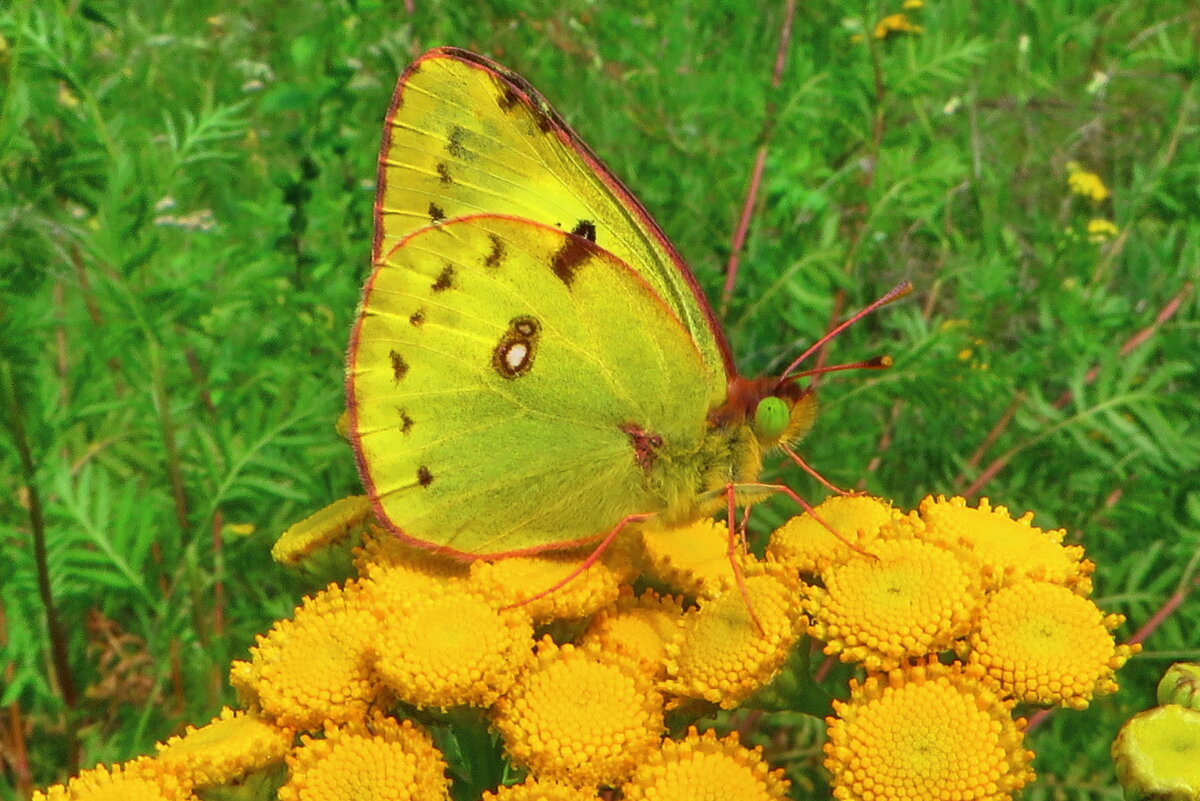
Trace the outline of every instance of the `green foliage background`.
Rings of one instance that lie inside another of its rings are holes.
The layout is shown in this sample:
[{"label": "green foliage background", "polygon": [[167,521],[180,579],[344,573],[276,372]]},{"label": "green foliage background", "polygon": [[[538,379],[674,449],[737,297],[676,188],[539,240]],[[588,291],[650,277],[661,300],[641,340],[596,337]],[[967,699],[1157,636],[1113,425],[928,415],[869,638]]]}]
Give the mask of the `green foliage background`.
[{"label": "green foliage background", "polygon": [[[824,412],[803,453],[834,482],[882,494],[909,508],[927,493],[959,493],[999,458],[980,494],[1070,533],[1098,564],[1097,597],[1103,607],[1129,615],[1124,637],[1195,580],[1200,537],[1200,320],[1192,290],[1200,262],[1200,12],[1191,1],[935,0],[909,15],[925,32],[875,40],[874,22],[900,10],[899,2],[800,2],[780,89],[769,82],[785,4],[742,2],[412,2],[189,3],[15,0],[0,8],[0,478],[1,797],[63,778],[72,734],[82,738],[82,765],[128,758],[231,701],[224,671],[274,619],[288,615],[301,590],[268,557],[271,540],[290,522],[358,488],[349,452],[332,427],[342,405],[342,353],[367,263],[378,134],[395,78],[418,53],[448,43],[490,54],[534,83],[647,205],[716,299],[765,121],[771,121],[766,168],[726,325],[744,373],[778,369],[826,327],[839,292],[854,309],[908,277],[918,293],[840,336],[829,357],[842,362],[890,352],[894,369],[824,382]],[[1030,738],[1040,778],[1026,798],[1119,798],[1106,751],[1123,718],[1152,703],[1154,681],[1171,660],[1197,657],[1197,600],[1188,596],[1122,675],[1123,691],[1081,713],[1057,713]],[[44,508],[52,584],[83,698],[68,712],[54,679],[30,541],[33,493]],[[1101,203],[1067,193],[1068,161],[1100,174],[1113,195]],[[819,743],[774,757],[796,776],[818,776]],[[1092,244],[1085,228],[1092,217],[1116,222],[1117,238]],[[802,473],[777,473],[815,502],[824,492]],[[1175,313],[1127,353],[1121,346],[1166,309]],[[793,511],[780,502],[754,521],[764,531]],[[29,476],[17,458],[23,441],[35,465]],[[761,722],[763,738],[791,723]]]}]

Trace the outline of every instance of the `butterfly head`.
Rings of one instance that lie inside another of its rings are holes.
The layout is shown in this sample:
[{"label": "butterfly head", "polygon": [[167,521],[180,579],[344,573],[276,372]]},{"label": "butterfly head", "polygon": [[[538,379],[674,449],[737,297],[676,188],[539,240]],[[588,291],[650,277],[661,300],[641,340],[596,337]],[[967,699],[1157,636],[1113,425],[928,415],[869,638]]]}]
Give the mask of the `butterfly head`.
[{"label": "butterfly head", "polygon": [[776,379],[772,378],[747,379],[737,375],[730,383],[726,402],[713,413],[712,420],[716,425],[743,424],[749,426],[763,451],[782,445],[793,445],[805,436],[813,425],[817,410],[816,396],[810,387],[802,387],[795,378]]}]

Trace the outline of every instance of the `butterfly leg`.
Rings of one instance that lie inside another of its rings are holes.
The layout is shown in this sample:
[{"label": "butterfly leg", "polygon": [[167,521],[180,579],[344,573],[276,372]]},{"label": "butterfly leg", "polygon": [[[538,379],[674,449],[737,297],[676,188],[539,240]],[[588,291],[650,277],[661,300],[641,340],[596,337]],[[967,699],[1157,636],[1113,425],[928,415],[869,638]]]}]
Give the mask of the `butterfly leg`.
[{"label": "butterfly leg", "polygon": [[519,607],[544,597],[560,589],[579,576],[592,566],[608,548],[620,532],[630,523],[643,521],[654,516],[650,514],[636,514],[626,516],[608,533],[604,537],[586,559],[567,576],[550,587],[530,597],[501,608],[506,609]]},{"label": "butterfly leg", "polygon": [[748,487],[782,493],[802,508],[815,520],[848,547],[860,554],[867,556],[874,556],[870,552],[849,540],[818,515],[813,507],[790,488],[782,484],[751,483],[736,484],[740,488]]},{"label": "butterfly leg", "polygon": [[814,478],[824,486],[837,494],[844,496],[849,496],[859,494],[858,491],[842,489],[828,480],[814,468],[807,463],[804,459],[789,446],[785,443],[781,443],[780,447],[794,463]]},{"label": "butterfly leg", "polygon": [[735,534],[736,511],[735,502],[735,484],[726,484],[726,491],[728,531],[727,556],[732,568],[736,584],[744,602],[749,615],[759,633],[765,635],[765,630],[755,612],[747,591],[738,551],[736,544],[739,538],[745,546],[745,525],[748,519],[749,508],[743,518],[743,528]]}]

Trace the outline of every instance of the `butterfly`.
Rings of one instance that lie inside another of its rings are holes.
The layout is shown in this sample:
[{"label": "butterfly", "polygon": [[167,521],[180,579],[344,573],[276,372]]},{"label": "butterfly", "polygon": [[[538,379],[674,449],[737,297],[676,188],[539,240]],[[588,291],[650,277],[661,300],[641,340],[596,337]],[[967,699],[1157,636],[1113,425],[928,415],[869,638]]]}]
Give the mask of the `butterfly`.
[{"label": "butterfly", "polygon": [[694,276],[643,206],[525,79],[480,55],[446,46],[424,53],[399,79],[384,128],[378,168],[372,264],[348,347],[347,386],[350,437],[362,480],[379,520],[410,543],[469,558],[503,556],[595,542],[629,521],[655,517],[668,525],[753,499],[765,452],[795,443],[811,428],[816,410],[814,394],[790,375],[750,379],[736,373],[728,343]]}]

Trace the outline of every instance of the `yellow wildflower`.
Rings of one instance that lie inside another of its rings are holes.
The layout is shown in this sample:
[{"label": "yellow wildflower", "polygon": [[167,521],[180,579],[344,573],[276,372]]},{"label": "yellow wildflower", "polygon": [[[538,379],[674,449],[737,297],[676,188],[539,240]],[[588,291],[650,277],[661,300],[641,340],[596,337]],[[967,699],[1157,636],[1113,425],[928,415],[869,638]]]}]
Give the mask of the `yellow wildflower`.
[{"label": "yellow wildflower", "polygon": [[158,761],[166,765],[178,765],[180,774],[186,776],[194,786],[200,787],[230,783],[253,771],[282,762],[292,746],[295,732],[291,729],[279,727],[255,714],[224,708],[211,722],[199,728],[188,726],[184,734],[157,745]]},{"label": "yellow wildflower", "polygon": [[726,523],[707,518],[701,518],[695,522],[675,527],[666,527],[653,523],[642,526],[641,539],[647,572],[664,582],[674,589],[691,596],[714,596],[735,585],[732,566],[728,555],[729,531]]},{"label": "yellow wildflower", "polygon": [[233,662],[230,679],[244,704],[257,703],[265,713],[280,725],[305,730],[319,729],[326,721],[342,722],[360,718],[372,704],[387,699],[387,690],[371,670],[366,657],[368,647],[378,635],[379,624],[369,605],[362,602],[360,587],[351,583],[345,590],[334,585],[304,600],[292,619],[278,621],[267,634],[258,636],[249,662]]},{"label": "yellow wildflower", "polygon": [[1171,704],[1139,713],[1125,723],[1112,746],[1111,751],[1116,771],[1127,798],[1192,799],[1200,797],[1200,711]]},{"label": "yellow wildflower", "polygon": [[522,784],[503,786],[494,791],[485,792],[479,801],[600,801],[595,788],[581,788],[565,783],[541,779],[530,775]]},{"label": "yellow wildflower", "polygon": [[568,645],[557,646],[547,637],[538,646],[536,661],[529,667],[519,681],[494,707],[494,720],[512,760],[542,778],[587,786],[618,784],[657,746],[664,728],[662,696],[653,688],[652,679],[621,656]]},{"label": "yellow wildflower", "polygon": [[559,619],[586,617],[617,599],[620,585],[634,573],[626,548],[615,542],[601,557],[586,570],[557,589],[550,590],[578,569],[586,557],[575,551],[538,553],[532,555],[507,557],[491,562],[479,560],[470,565],[470,582],[484,595],[495,600],[500,606],[518,604],[538,623]]},{"label": "yellow wildflower", "polygon": [[987,498],[980,499],[978,508],[969,508],[962,497],[945,498],[928,496],[919,504],[919,516],[926,526],[921,538],[948,546],[962,557],[978,564],[985,578],[985,587],[994,590],[1013,577],[1026,577],[1062,584],[1086,595],[1091,589],[1090,575],[1095,565],[1084,558],[1082,546],[1063,546],[1064,529],[1046,531],[1031,525],[1033,512],[1014,520],[1004,506],[991,507]]},{"label": "yellow wildflower", "polygon": [[862,684],[852,679],[849,702],[834,701],[835,717],[828,718],[825,767],[832,773],[833,796],[840,800],[871,798],[880,801],[930,801],[934,799],[971,799],[975,801],[1006,801],[1034,778],[1029,763],[1032,753],[1023,749],[1023,719],[1015,721],[1009,715],[1014,702],[1003,699],[982,682],[964,672],[961,665],[943,665],[933,662],[867,678]]},{"label": "yellow wildflower", "polygon": [[469,572],[469,563],[407,543],[379,526],[371,525],[364,536],[362,546],[354,551],[354,564],[360,576],[384,583],[406,584],[412,593],[420,593],[426,588],[467,579]]},{"label": "yellow wildflower", "polygon": [[[422,593],[388,592],[386,585],[372,593],[378,625],[376,639],[369,648],[377,673],[401,700],[418,707],[446,708],[461,705],[489,706],[512,685],[524,664],[533,657],[533,625],[525,608],[499,609],[497,604],[470,590],[465,582],[426,588]],[[374,582],[364,580],[364,589],[369,592]]]},{"label": "yellow wildflower", "polygon": [[902,517],[902,513],[895,509],[888,500],[865,495],[834,495],[814,508],[816,515],[844,539],[839,539],[824,525],[808,513],[794,517],[773,533],[767,548],[768,554],[803,573],[818,574],[831,565],[841,563],[856,553],[851,546],[870,550],[870,543],[876,538],[881,527]]},{"label": "yellow wildflower", "polygon": [[826,642],[825,654],[838,654],[842,662],[859,661],[870,671],[891,670],[909,659],[951,649],[954,641],[968,632],[982,602],[982,592],[969,568],[950,551],[935,544],[908,537],[877,541],[870,545],[870,555],[860,556],[825,572],[826,588],[806,587],[807,606],[813,621],[808,633]]},{"label": "yellow wildflower", "polygon": [[1118,688],[1113,675],[1139,647],[1116,646],[1110,632],[1124,620],[1119,614],[1106,616],[1091,601],[1055,584],[1023,581],[1001,590],[988,600],[977,629],[971,633],[969,662],[980,666],[1018,700],[1030,703],[1057,704],[1078,709],[1086,708],[1092,696],[1112,693]]},{"label": "yellow wildflower", "polygon": [[641,762],[631,778],[622,788],[624,801],[700,801],[704,799],[747,801],[782,801],[787,798],[788,783],[782,769],[772,770],[762,757],[762,748],[748,748],[740,744],[736,732],[718,740],[714,731],[708,730],[701,736],[693,725],[682,740],[664,740],[660,749]]},{"label": "yellow wildflower", "polygon": [[1067,163],[1068,187],[1072,193],[1088,198],[1098,203],[1107,199],[1111,194],[1098,174],[1084,170],[1079,163],[1073,161]]},{"label": "yellow wildflower", "polygon": [[923,0],[904,0],[901,7],[905,10],[918,10],[923,8],[924,4]]},{"label": "yellow wildflower", "polygon": [[656,679],[666,678],[666,644],[675,634],[683,614],[681,600],[672,596],[660,596],[651,588],[635,598],[631,587],[621,587],[622,595],[616,602],[593,616],[579,644],[621,653],[632,658]]},{"label": "yellow wildflower", "polygon": [[886,16],[877,23],[874,30],[874,38],[879,39],[884,39],[892,35],[908,34],[917,35],[923,32],[923,28],[911,22],[904,13],[897,13]]},{"label": "yellow wildflower", "polygon": [[446,763],[428,735],[408,720],[399,721],[375,712],[369,721],[325,728],[324,739],[305,735],[300,746],[288,757],[289,779],[278,791],[278,801],[343,801],[347,799],[387,799],[391,801],[446,801],[449,797],[449,780],[445,777]]},{"label": "yellow wildflower", "polygon": [[[738,589],[731,589],[716,598],[700,600],[699,608],[685,614],[677,634],[667,645],[667,665],[669,680],[662,685],[665,691],[685,697],[701,698],[725,708],[733,708],[769,682],[783,665],[802,634],[807,622],[801,611],[798,580],[789,574],[764,566],[762,574],[747,576],[745,580],[746,598]],[[747,607],[747,597],[763,631],[757,628]]]},{"label": "yellow wildflower", "polygon": [[65,784],[54,785],[43,791],[34,791],[31,801],[198,801],[188,782],[178,775],[174,766],[165,765],[148,757],[140,757],[129,762],[109,768],[102,765],[81,772]]},{"label": "yellow wildflower", "polygon": [[1095,244],[1099,244],[1110,240],[1116,237],[1119,233],[1119,229],[1112,221],[1102,218],[1092,218],[1087,224],[1088,241]]}]

